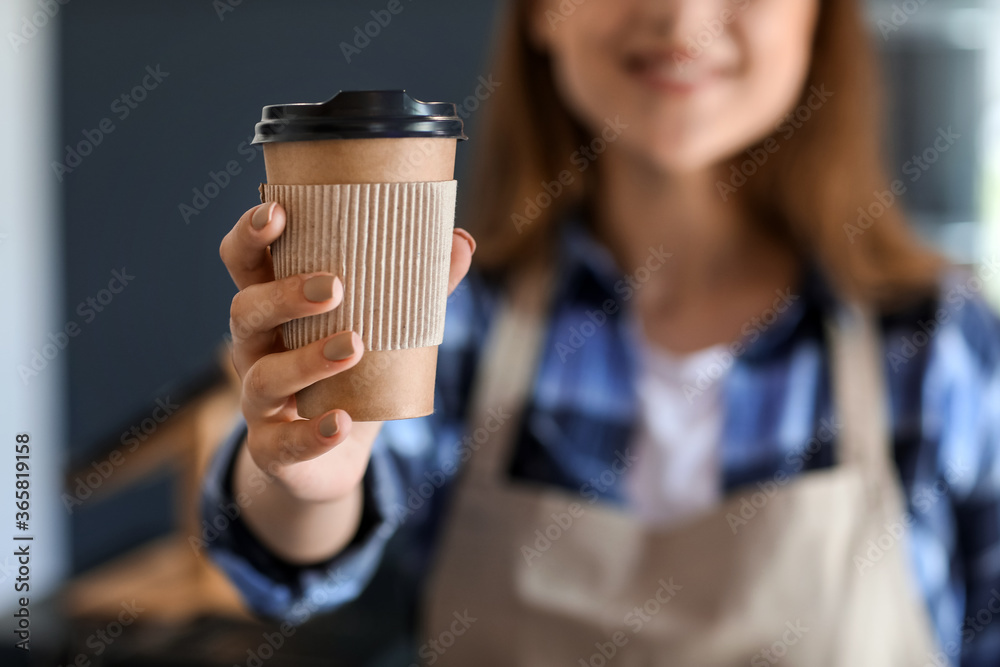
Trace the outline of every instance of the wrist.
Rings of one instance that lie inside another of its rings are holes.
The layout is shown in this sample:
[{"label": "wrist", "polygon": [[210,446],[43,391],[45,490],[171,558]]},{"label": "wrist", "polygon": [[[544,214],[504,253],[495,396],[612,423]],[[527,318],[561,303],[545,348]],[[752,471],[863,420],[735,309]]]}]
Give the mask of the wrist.
[{"label": "wrist", "polygon": [[303,565],[324,561],[342,550],[356,534],[360,524],[364,504],[363,483],[356,484],[345,496],[334,499],[308,500],[297,497],[277,478],[260,469],[252,459],[243,442],[234,465],[234,497],[243,509],[243,522],[253,535],[270,551],[288,563]]}]

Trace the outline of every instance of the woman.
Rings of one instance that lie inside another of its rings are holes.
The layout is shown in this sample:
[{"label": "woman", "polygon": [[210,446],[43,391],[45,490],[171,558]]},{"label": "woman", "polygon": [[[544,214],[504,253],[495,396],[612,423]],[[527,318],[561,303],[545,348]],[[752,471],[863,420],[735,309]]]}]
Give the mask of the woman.
[{"label": "woman", "polygon": [[356,598],[379,566],[389,541],[405,545],[393,566],[414,572],[425,584],[420,657],[435,664],[626,665],[830,664],[835,665],[1000,665],[1000,624],[991,624],[1000,584],[1000,323],[979,297],[983,281],[959,274],[914,240],[898,208],[870,205],[891,187],[879,162],[876,89],[863,21],[854,0],[629,0],[576,2],[512,1],[493,72],[499,82],[480,139],[478,190],[466,200],[480,246],[476,269],[463,281],[477,243],[462,229],[454,237],[445,341],[440,350],[435,415],[405,422],[355,423],[340,409],[311,421],[297,419],[294,391],[355,365],[363,353],[358,335],[348,332],[287,352],[276,328],[284,321],[337,308],[343,285],[329,274],[274,280],[267,248],[286,222],[280,205],[250,209],[224,239],[220,253],[240,291],[233,303],[234,362],[243,382],[244,428],[219,452],[205,488],[204,519],[221,532],[208,547],[258,613],[298,621]]}]

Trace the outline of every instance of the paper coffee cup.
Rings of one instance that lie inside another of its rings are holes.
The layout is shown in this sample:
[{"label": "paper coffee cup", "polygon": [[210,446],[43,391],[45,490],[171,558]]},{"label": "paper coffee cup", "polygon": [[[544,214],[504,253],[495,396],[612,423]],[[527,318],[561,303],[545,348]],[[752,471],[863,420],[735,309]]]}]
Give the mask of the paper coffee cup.
[{"label": "paper coffee cup", "polygon": [[284,344],[292,350],[340,331],[355,330],[363,339],[366,351],[356,366],[297,393],[298,412],[309,419],[335,408],[342,408],[356,421],[375,421],[419,417],[433,412],[437,348],[442,339],[455,207],[454,161],[457,141],[467,139],[453,103],[423,103],[400,91],[342,91],[324,103],[265,106],[253,142],[263,144],[267,182],[261,185],[262,202],[279,201],[287,212],[286,230],[271,248],[276,278],[325,270],[341,278],[345,293],[344,302],[330,313],[295,320],[283,325]]}]

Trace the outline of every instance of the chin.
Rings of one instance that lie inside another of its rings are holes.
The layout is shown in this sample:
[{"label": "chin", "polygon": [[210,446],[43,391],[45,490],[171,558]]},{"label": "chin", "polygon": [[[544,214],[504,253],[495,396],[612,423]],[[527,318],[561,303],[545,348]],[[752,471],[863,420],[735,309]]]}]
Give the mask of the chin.
[{"label": "chin", "polygon": [[672,174],[684,174],[702,172],[714,167],[725,158],[725,153],[716,146],[704,141],[699,141],[692,137],[683,137],[665,138],[661,136],[638,145],[630,145],[633,154],[656,170]]}]

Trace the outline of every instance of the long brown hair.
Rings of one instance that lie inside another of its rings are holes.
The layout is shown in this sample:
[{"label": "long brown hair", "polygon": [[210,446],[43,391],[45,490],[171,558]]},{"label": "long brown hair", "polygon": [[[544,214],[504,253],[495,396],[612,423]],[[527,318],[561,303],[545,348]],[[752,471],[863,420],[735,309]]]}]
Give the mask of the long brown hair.
[{"label": "long brown hair", "polygon": [[[833,93],[806,122],[778,125],[774,133],[724,165],[720,173],[731,174],[733,168],[753,174],[729,197],[754,211],[755,218],[792,245],[801,258],[816,264],[835,288],[845,295],[891,310],[935,289],[943,258],[918,242],[898,204],[878,205],[878,193],[892,192],[882,156],[882,103],[874,49],[856,0],[822,0],[814,41],[812,62],[799,104],[804,106],[816,89]],[[463,204],[463,215],[480,242],[475,261],[486,271],[504,271],[534,252],[547,248],[567,208],[583,203],[594,188],[595,169],[587,169],[555,197],[540,199],[546,207],[533,208],[528,201],[538,201],[544,183],[554,183],[568,166],[569,156],[592,138],[572,116],[557,93],[548,56],[535,47],[528,33],[532,0],[510,0],[505,21],[499,32],[491,71],[500,85],[484,107],[471,191]],[[767,160],[755,170],[745,164],[751,154],[770,147]]]}]

